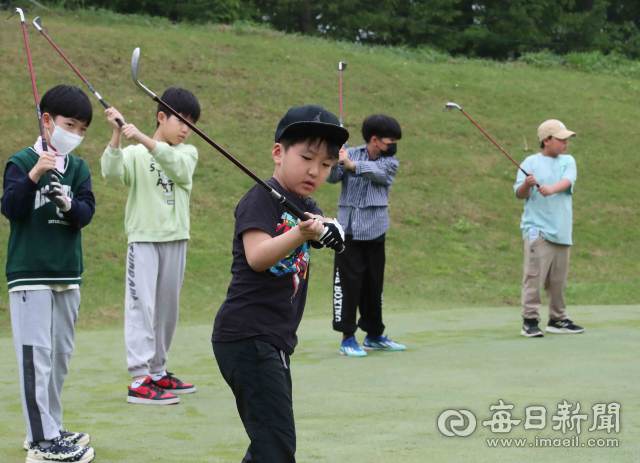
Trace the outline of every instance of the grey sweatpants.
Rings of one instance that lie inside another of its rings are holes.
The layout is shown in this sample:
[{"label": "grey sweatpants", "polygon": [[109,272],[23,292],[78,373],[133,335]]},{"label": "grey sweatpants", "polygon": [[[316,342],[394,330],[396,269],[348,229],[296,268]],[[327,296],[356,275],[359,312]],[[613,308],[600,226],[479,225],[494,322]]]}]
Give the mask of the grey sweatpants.
[{"label": "grey sweatpants", "polygon": [[128,369],[132,378],[162,372],[168,359],[168,353],[177,324],[179,311],[179,296],[185,272],[187,240],[157,243],[130,243],[127,258],[127,279],[125,301],[125,335]]},{"label": "grey sweatpants", "polygon": [[74,347],[75,324],[77,320],[81,298],[79,289],[58,292],[47,290],[19,291],[10,293],[10,307],[13,336],[19,370],[23,410],[27,424],[27,442],[35,442],[54,439],[60,435],[60,430],[63,429],[61,395]]}]

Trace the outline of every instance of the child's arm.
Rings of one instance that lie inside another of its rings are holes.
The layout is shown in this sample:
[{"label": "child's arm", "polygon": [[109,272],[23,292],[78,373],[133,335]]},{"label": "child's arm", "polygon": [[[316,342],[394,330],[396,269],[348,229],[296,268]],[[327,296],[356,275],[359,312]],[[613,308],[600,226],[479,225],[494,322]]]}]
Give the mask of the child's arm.
[{"label": "child's arm", "polygon": [[[1,205],[1,212],[8,220],[15,220],[19,219],[32,209],[36,194],[39,189],[38,183],[33,181],[30,175],[26,174],[13,162],[9,162],[4,174],[4,189],[2,198],[0,199]],[[44,156],[42,156],[32,171],[41,172],[36,168],[44,169],[38,178],[48,170],[52,170],[55,166],[55,155],[52,163]]]},{"label": "child's arm", "polygon": [[[266,270],[275,265],[294,250],[307,241],[315,239],[321,234],[324,228],[322,224],[319,220],[309,220],[302,222],[299,221],[297,226],[292,228],[283,234],[272,238],[267,232],[259,229],[248,229],[242,233],[242,237],[247,261],[252,269],[257,272],[261,272]],[[308,212],[307,215],[312,216]]]},{"label": "child's arm", "polygon": [[191,145],[181,145],[179,150],[163,142],[157,142],[154,149],[150,152],[162,168],[165,174],[175,183],[179,185],[186,185],[192,183],[192,179],[198,160],[198,153],[196,148]]},{"label": "child's arm", "polygon": [[150,153],[159,164],[164,172],[175,184],[182,185],[186,185],[191,183],[194,170],[197,164],[198,156],[196,148],[190,145],[183,145],[179,150],[166,143],[154,140],[144,134],[132,124],[125,124],[122,128],[122,132],[127,138],[132,140],[145,146]]},{"label": "child's arm", "polygon": [[346,146],[344,144],[340,150],[339,161],[336,165],[333,166],[329,175],[326,181],[333,184],[340,182],[343,178],[347,170],[345,166],[350,162]]},{"label": "child's arm", "polygon": [[[516,194],[519,199],[528,199],[530,196],[532,187],[537,186],[537,181],[533,175],[534,174],[529,174],[525,179],[523,183],[516,189]],[[542,189],[542,187],[539,188]]]},{"label": "child's arm", "polygon": [[544,185],[540,186],[539,191],[544,197],[563,192],[570,188],[572,184],[570,180],[565,178],[560,180],[560,181],[553,185]]},{"label": "child's arm", "polygon": [[375,183],[387,186],[391,186],[394,181],[395,175],[399,166],[399,161],[394,157],[384,157],[381,162],[367,161],[358,161],[345,163],[345,167],[353,172],[357,175],[361,175]]},{"label": "child's arm", "polygon": [[95,198],[92,189],[91,179],[90,176],[78,188],[73,199],[71,201],[71,207],[67,212],[63,212],[64,217],[71,223],[75,225],[80,229],[88,225],[91,221],[95,212]]},{"label": "child's arm", "polygon": [[567,154],[562,160],[566,163],[562,179],[554,185],[543,185],[539,188],[539,192],[545,197],[555,194],[566,192],[568,189],[568,194],[573,194],[573,186],[577,178],[577,167],[574,158]]},{"label": "child's arm", "polygon": [[[525,200],[530,197],[533,187],[538,183],[532,172],[534,170],[530,160],[532,156],[528,157],[522,162],[521,167],[517,172],[516,182],[513,187],[517,198]],[[530,172],[526,177],[523,171]]]},{"label": "child's arm", "polygon": [[116,109],[112,107],[105,110],[109,122],[113,127],[113,134],[110,142],[108,146],[105,150],[101,159],[102,174],[104,178],[117,181],[128,186],[130,185],[129,170],[129,166],[125,159],[124,153],[120,145],[123,132],[122,128],[116,122],[117,119],[124,121],[124,119]]},{"label": "child's arm", "polygon": [[108,121],[112,126],[114,128],[111,140],[109,146],[114,149],[119,149],[121,145],[122,129],[117,122],[117,120],[125,121],[121,115],[115,108],[111,107],[106,109],[105,112]]}]

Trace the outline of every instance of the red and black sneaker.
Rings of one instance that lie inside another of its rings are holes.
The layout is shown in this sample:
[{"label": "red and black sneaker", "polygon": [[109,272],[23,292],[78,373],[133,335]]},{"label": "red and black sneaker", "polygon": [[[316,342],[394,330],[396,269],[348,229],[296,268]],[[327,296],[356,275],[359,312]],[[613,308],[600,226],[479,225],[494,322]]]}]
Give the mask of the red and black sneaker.
[{"label": "red and black sneaker", "polygon": [[155,385],[151,378],[147,377],[143,383],[139,387],[134,389],[130,385],[128,388],[129,390],[127,398],[127,403],[138,404],[163,405],[175,404],[179,403],[179,397],[169,393]]},{"label": "red and black sneaker", "polygon": [[196,392],[196,385],[189,383],[184,383],[173,375],[172,373],[167,372],[167,374],[157,381],[151,380],[151,384],[160,388],[173,394],[188,394]]}]

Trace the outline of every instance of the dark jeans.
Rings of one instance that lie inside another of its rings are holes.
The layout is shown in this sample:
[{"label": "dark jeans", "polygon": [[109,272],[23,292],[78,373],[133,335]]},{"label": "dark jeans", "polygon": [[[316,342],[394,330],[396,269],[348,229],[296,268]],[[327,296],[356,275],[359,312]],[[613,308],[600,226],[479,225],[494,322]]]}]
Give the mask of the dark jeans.
[{"label": "dark jeans", "polygon": [[[333,329],[346,334],[355,333],[358,327],[373,337],[383,335],[385,327],[382,321],[382,304],[385,261],[385,248],[384,235],[374,240],[368,241],[354,241],[350,235],[346,235],[346,250],[340,254],[335,254],[334,275],[334,310]],[[356,324],[358,307],[360,311],[360,318]]]},{"label": "dark jeans", "polygon": [[251,442],[242,463],[295,463],[296,439],[292,400],[292,387],[289,356],[269,343],[249,338],[232,342],[213,342],[213,349],[221,374],[233,392],[240,417]]}]

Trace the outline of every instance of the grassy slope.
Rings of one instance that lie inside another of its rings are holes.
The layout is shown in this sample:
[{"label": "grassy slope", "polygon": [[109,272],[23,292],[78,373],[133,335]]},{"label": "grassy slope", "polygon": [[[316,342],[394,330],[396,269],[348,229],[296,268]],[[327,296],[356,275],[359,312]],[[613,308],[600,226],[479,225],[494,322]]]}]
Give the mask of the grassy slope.
[{"label": "grassy slope", "polygon": [[[291,359],[298,444],[297,462],[351,462],[356,463],[501,462],[636,462],[640,460],[640,402],[637,392],[637,369],[628,367],[637,363],[638,306],[575,307],[575,315],[589,327],[586,334],[527,339],[518,335],[518,315],[509,309],[451,309],[388,316],[397,336],[410,346],[402,353],[373,353],[363,360],[338,356],[338,344],[323,320],[305,319],[300,330],[300,347]],[[248,444],[230,391],[219,373],[211,351],[209,325],[178,327],[171,360],[182,377],[197,383],[198,393],[181,397],[181,404],[170,407],[131,406],[125,403],[127,377],[121,329],[79,332],[64,395],[65,424],[69,429],[90,431],[99,462],[122,463],[151,461],[232,463],[240,461]],[[576,433],[551,429],[561,401],[582,405],[579,413],[590,417],[583,423],[579,442],[586,443],[588,438],[619,438],[619,448],[499,448],[488,448],[486,439],[499,437],[538,438],[568,438]],[[0,381],[0,455],[3,463],[23,463],[25,456],[20,447],[24,434],[16,365],[13,355],[0,357],[0,369],[5,373]],[[493,416],[489,408],[500,399],[514,407],[512,419],[523,419],[525,406],[540,405],[548,407],[545,430],[523,430],[524,421],[508,435],[493,433],[481,423]],[[438,414],[450,408],[471,410],[477,417],[477,430],[468,438],[444,438],[436,428]],[[594,403],[621,403],[621,433],[591,432]],[[12,351],[12,340],[0,338],[0,352]]]},{"label": "grassy slope", "polygon": [[[168,86],[185,86],[194,91],[202,103],[203,115],[199,127],[266,179],[274,170],[269,155],[274,129],[281,115],[291,106],[315,102],[337,112],[337,60],[350,63],[345,78],[345,120],[353,135],[351,145],[359,145],[359,124],[369,113],[384,112],[396,116],[405,130],[399,153],[401,165],[391,196],[392,229],[388,235],[388,260],[385,293],[388,310],[421,310],[437,306],[518,306],[522,256],[519,223],[522,205],[511,192],[516,170],[462,114],[444,112],[444,102],[452,100],[460,104],[519,161],[536,151],[535,131],[541,120],[559,118],[580,134],[569,149],[578,161],[579,178],[574,201],[575,223],[570,282],[566,300],[571,304],[625,304],[637,301],[638,245],[635,234],[639,224],[635,199],[638,194],[635,153],[640,138],[632,123],[640,118],[640,110],[635,101],[637,82],[622,77],[478,62],[422,63],[402,52],[367,48],[269,32],[244,31],[236,28],[174,26],[88,14],[59,16],[43,15],[45,29],[103,96],[143,131],[152,134],[155,106],[130,83],[129,64],[133,47],[142,46],[141,81],[160,94]],[[252,182],[195,135],[191,140],[201,152],[192,201],[192,237],[182,298],[183,322],[211,321],[225,294],[229,276],[233,208]],[[84,233],[83,327],[121,323],[126,242],[122,227],[127,189],[101,179],[99,158],[111,135],[97,102],[95,116],[87,138],[77,153],[90,164],[98,205],[94,220]],[[31,90],[20,27],[17,22],[0,28],[0,107],[0,125],[3,129],[3,159],[33,141],[37,135]],[[46,41],[28,28],[40,93],[58,83],[82,84]],[[332,257],[329,252],[314,252],[314,276],[308,306],[310,313],[329,315]],[[326,185],[314,196],[327,214],[335,215],[339,187]],[[0,295],[0,327],[8,327],[8,296]],[[8,221],[0,220],[0,234],[4,243],[8,235]],[[0,248],[0,261],[4,261],[5,247]]]}]

